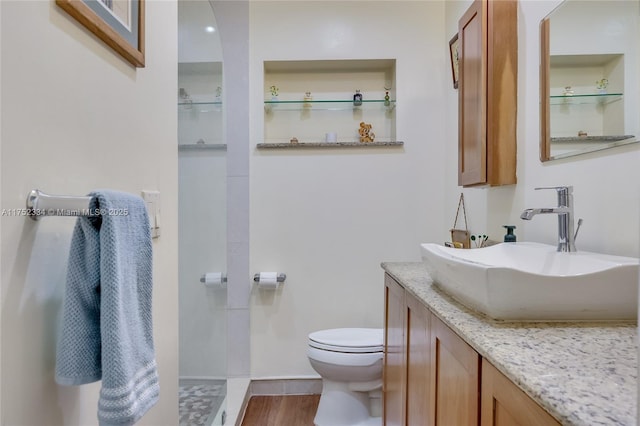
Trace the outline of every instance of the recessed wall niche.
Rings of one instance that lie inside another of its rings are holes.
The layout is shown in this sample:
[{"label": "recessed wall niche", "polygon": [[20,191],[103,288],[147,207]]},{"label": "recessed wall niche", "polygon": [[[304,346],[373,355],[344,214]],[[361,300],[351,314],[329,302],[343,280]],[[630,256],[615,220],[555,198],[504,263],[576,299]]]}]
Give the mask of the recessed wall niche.
[{"label": "recessed wall niche", "polygon": [[361,123],[370,124],[369,132],[374,133],[373,142],[362,142],[363,146],[387,146],[402,145],[396,139],[396,120],[395,59],[377,59],[373,60],[319,60],[297,61],[264,61],[264,140],[257,147],[266,148],[281,144],[304,146],[358,146],[361,142]]},{"label": "recessed wall niche", "polygon": [[224,144],[223,135],[222,78],[222,62],[192,62],[192,63],[178,63],[178,144],[181,149],[192,147],[219,147]]}]

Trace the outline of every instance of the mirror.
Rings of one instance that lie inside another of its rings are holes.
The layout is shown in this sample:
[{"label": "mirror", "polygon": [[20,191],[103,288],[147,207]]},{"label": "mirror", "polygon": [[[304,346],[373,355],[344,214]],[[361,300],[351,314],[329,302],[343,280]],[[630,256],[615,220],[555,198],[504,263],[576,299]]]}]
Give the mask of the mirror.
[{"label": "mirror", "polygon": [[634,143],[640,140],[640,2],[633,0],[609,1],[566,0],[541,21],[541,62],[540,77],[541,99],[541,131],[540,158],[543,162]]}]

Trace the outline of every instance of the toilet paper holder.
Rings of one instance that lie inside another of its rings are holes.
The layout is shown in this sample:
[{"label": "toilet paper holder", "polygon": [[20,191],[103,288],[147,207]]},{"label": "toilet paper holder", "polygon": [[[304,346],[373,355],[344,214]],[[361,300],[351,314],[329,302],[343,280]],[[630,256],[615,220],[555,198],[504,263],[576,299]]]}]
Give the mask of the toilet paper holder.
[{"label": "toilet paper holder", "polygon": [[[278,273],[276,281],[279,283],[281,283],[285,281],[286,279],[286,274],[284,273]],[[254,273],[253,281],[257,283],[260,282],[260,273],[256,273],[255,275]]]},{"label": "toilet paper holder", "polygon": [[[222,283],[226,283],[227,282],[227,278],[226,274],[222,273],[221,275],[221,279]],[[203,274],[200,279],[201,284],[202,283],[205,283],[206,279],[206,274]]]}]

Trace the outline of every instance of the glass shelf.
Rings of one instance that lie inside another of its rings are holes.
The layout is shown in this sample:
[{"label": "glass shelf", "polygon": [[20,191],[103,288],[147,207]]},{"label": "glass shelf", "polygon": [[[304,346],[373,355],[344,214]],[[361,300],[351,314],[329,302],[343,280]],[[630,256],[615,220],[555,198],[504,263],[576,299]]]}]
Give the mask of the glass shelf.
[{"label": "glass shelf", "polygon": [[357,142],[335,142],[331,143],[325,142],[310,142],[288,143],[261,143],[257,144],[257,149],[285,149],[326,148],[330,149],[341,148],[362,148],[385,147],[402,147],[405,143],[402,141],[380,141],[378,142],[369,142],[365,143]]},{"label": "glass shelf", "polygon": [[393,110],[396,104],[396,100],[388,100],[389,105],[385,105],[385,99],[376,100],[362,100],[360,105],[354,105],[354,101],[350,99],[348,100],[315,100],[311,101],[297,100],[264,100],[265,111],[269,112],[273,110],[290,111],[325,110],[336,111],[340,111],[358,109],[382,107],[388,110]]},{"label": "glass shelf", "polygon": [[604,135],[602,136],[589,136],[567,137],[551,137],[550,139],[551,143],[583,143],[587,142],[596,143],[610,143],[633,139],[636,137],[633,135]]},{"label": "glass shelf", "polygon": [[227,145],[220,143],[178,143],[178,151],[188,151],[211,150],[222,150],[227,151]]},{"label": "glass shelf", "polygon": [[179,101],[178,106],[186,106],[205,105],[222,105],[222,102],[220,101],[212,101],[210,102],[180,102]]},{"label": "glass shelf", "polygon": [[203,113],[218,112],[222,112],[222,102],[219,101],[215,102],[182,102],[178,103],[178,112],[181,114],[188,114],[193,113],[198,114]]},{"label": "glass shelf", "polygon": [[605,105],[622,99],[623,95],[622,93],[609,93],[605,94],[585,94],[563,95],[550,96],[550,105],[567,105],[590,104],[594,104]]}]

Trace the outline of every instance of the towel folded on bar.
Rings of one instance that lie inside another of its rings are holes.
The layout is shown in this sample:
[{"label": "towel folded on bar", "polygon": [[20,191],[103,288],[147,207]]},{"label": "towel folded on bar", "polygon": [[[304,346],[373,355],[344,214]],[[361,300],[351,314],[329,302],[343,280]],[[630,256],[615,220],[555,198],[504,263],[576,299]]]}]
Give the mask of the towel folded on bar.
[{"label": "towel folded on bar", "polygon": [[107,189],[91,193],[90,209],[101,214],[96,217],[79,217],[74,228],[69,256],[61,333],[58,343],[56,365],[56,382],[62,385],[78,385],[102,380],[98,409],[99,425],[133,425],[158,401],[159,387],[152,332],[152,249],[149,222],[144,201],[140,197]]}]

